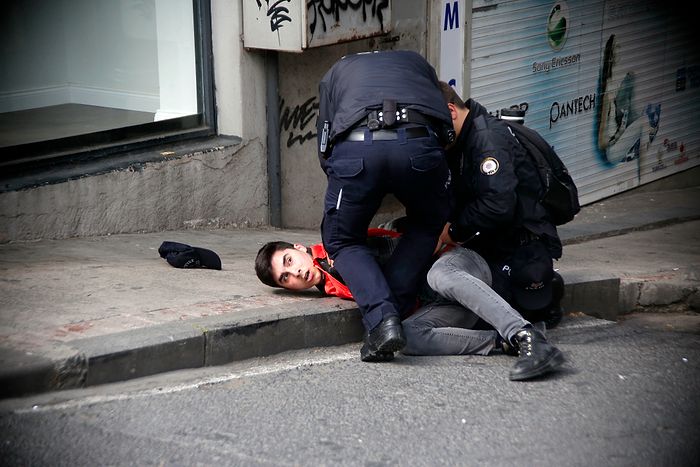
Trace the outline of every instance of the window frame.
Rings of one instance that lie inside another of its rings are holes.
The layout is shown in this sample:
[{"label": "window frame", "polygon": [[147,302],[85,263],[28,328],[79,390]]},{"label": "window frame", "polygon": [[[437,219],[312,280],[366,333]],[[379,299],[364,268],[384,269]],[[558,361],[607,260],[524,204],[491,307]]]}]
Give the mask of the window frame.
[{"label": "window frame", "polygon": [[183,142],[187,140],[208,137],[216,134],[216,122],[211,21],[211,7],[210,0],[192,0],[193,10],[193,24],[195,43],[195,58],[198,111],[197,115],[192,115],[79,135],[0,148],[0,170],[4,179],[69,164],[77,164],[88,161],[104,160],[106,165],[111,164],[110,157],[156,146]]}]

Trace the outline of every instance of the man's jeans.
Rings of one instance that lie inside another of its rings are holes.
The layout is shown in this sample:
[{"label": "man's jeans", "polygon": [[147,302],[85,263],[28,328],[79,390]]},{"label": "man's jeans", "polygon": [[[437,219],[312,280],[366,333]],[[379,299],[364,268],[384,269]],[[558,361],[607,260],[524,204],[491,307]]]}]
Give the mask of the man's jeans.
[{"label": "man's jeans", "polygon": [[[428,285],[441,296],[434,302],[425,304],[402,323],[407,340],[403,353],[410,355],[463,355],[474,354],[487,355],[495,348],[498,334],[509,340],[522,328],[530,323],[522,318],[509,304],[491,289],[491,272],[485,260],[475,252],[461,247],[456,247],[444,253],[433,265],[427,275]],[[480,317],[496,330],[477,330],[473,329]]]}]

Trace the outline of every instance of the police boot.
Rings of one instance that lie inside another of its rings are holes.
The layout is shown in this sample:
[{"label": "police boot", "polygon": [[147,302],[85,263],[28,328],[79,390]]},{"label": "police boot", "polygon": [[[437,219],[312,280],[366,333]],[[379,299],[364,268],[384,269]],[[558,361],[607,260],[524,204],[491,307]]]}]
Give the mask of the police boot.
[{"label": "police boot", "polygon": [[557,326],[561,321],[563,317],[563,309],[561,305],[561,300],[563,299],[565,292],[565,285],[563,277],[559,273],[555,272],[552,281],[552,302],[550,307],[544,314],[543,319],[546,323],[547,329],[551,329]]},{"label": "police boot", "polygon": [[557,326],[561,321],[563,317],[563,308],[559,305],[555,305],[544,313],[543,320],[546,325],[547,329],[551,329]]},{"label": "police boot", "polygon": [[565,361],[563,354],[555,347],[548,342],[542,333],[535,329],[531,328],[524,328],[515,335],[513,344],[517,346],[519,350],[519,358],[510,373],[510,380],[517,381],[531,379],[553,371],[559,368]]},{"label": "police boot", "polygon": [[401,350],[406,344],[406,342],[399,317],[394,316],[386,318],[370,332],[365,333],[364,344],[361,350],[361,360],[368,362],[391,361],[394,357],[394,352]]},{"label": "police boot", "polygon": [[379,351],[371,350],[367,344],[363,344],[361,351],[361,361],[366,362],[385,362],[390,361],[394,359],[394,352],[386,351]]}]

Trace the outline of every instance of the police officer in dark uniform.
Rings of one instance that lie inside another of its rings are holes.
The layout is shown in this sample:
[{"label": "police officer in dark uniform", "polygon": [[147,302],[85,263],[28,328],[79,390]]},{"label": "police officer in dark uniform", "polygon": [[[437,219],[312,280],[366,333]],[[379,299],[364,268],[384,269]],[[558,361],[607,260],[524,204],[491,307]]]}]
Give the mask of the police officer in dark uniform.
[{"label": "police officer in dark uniform", "polygon": [[[366,332],[361,357],[363,361],[387,361],[406,344],[399,318],[414,306],[417,284],[427,266],[449,211],[448,200],[449,172],[446,162],[444,148],[453,131],[449,111],[443,99],[435,71],[423,57],[413,51],[386,51],[363,53],[345,56],[333,65],[320,82],[318,130],[320,164],[328,178],[322,227],[322,241],[336,268],[349,287],[361,311]],[[388,262],[381,268],[366,246],[367,229],[383,198],[390,192],[405,206],[407,219],[405,232]]]},{"label": "police officer in dark uniform", "polygon": [[[489,114],[483,106],[470,98],[465,104],[448,83],[440,82],[441,90],[450,110],[457,138],[455,143],[448,152],[448,162],[452,176],[452,206],[450,218],[441,235],[439,245],[457,243],[476,251],[486,260],[492,271],[492,287],[522,313],[523,307],[543,307],[551,302],[554,295],[552,291],[554,274],[552,260],[562,257],[562,246],[555,226],[549,219],[546,210],[539,202],[543,189],[536,167],[505,122]],[[553,348],[536,329],[531,329],[527,346],[533,348],[533,359],[544,361],[553,355]]]}]

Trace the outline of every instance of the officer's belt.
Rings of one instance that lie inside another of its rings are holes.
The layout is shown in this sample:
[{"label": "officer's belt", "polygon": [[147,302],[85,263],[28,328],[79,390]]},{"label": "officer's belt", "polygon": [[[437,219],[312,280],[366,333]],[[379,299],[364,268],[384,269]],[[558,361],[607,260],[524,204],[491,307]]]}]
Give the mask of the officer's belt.
[{"label": "officer's belt", "polygon": [[[345,141],[352,141],[356,142],[365,141],[366,131],[370,141],[380,141],[397,140],[399,137],[399,129],[385,129],[370,131],[364,127],[359,127],[349,132],[345,138]],[[424,126],[419,126],[417,127],[400,128],[401,131],[405,132],[405,139],[411,139],[424,137],[428,137],[430,134],[429,130]]]},{"label": "officer's belt", "polygon": [[399,108],[396,112],[396,117],[391,125],[386,125],[383,111],[373,110],[356,125],[359,126],[365,126],[374,131],[382,129],[390,128],[397,124],[407,124],[409,123],[425,125],[430,127],[434,127],[435,121],[433,118],[427,117],[419,112],[405,108]]}]

